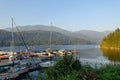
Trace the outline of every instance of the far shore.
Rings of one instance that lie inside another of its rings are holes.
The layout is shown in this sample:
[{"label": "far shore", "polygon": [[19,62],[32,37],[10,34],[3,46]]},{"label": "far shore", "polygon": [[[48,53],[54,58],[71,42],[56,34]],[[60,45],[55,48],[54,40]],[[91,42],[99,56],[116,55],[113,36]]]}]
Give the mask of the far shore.
[{"label": "far shore", "polygon": [[101,47],[100,45],[100,48],[105,49],[116,50],[120,50],[120,47]]}]

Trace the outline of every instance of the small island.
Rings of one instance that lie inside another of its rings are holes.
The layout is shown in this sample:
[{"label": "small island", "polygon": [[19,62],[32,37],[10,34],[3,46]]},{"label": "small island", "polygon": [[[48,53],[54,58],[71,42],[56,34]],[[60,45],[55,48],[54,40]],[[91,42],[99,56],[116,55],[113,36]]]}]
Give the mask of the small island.
[{"label": "small island", "polygon": [[118,27],[115,31],[109,34],[105,37],[103,39],[101,42],[100,46],[101,48],[112,49],[116,49],[117,50],[118,49],[119,51],[120,47],[120,29]]}]

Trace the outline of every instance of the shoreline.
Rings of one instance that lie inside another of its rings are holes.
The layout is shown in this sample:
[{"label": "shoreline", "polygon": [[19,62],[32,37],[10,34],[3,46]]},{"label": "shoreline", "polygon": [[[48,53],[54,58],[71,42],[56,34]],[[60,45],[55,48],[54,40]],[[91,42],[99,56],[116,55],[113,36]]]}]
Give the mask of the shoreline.
[{"label": "shoreline", "polygon": [[101,47],[101,46],[98,48],[105,49],[116,50],[120,50],[120,47]]}]

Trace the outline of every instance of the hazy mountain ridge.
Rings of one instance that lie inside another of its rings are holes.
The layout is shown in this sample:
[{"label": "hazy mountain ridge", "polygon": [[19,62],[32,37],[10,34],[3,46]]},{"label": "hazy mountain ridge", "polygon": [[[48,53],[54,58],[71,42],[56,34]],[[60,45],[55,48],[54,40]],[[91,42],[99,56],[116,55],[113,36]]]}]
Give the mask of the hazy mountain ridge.
[{"label": "hazy mountain ridge", "polygon": [[86,36],[83,38],[83,39],[91,41],[98,43],[100,43],[103,37],[107,36],[108,34],[112,32],[113,31],[104,31],[102,32],[89,30],[81,30],[74,33],[77,35],[81,35],[82,34]]},{"label": "hazy mountain ridge", "polygon": [[[33,30],[31,31],[36,30],[49,31],[59,32],[60,33],[65,35],[74,37],[75,35],[71,32],[60,28],[55,26],[51,26],[43,25],[27,25],[25,26],[16,26],[18,27],[20,31],[28,31]],[[7,28],[4,30],[11,31],[13,30],[11,28]],[[13,31],[18,31],[16,29]]]},{"label": "hazy mountain ridge", "polygon": [[[65,30],[55,26],[51,26],[43,25],[28,25],[24,26],[16,26],[18,27],[20,31],[24,31],[37,30],[49,31],[62,32],[62,31],[65,32],[71,32],[66,30]],[[13,30],[11,28],[7,28],[4,30],[11,31]],[[16,28],[15,31],[17,31]]]},{"label": "hazy mountain ridge", "polygon": [[[102,39],[104,37],[112,31],[105,31],[101,32],[89,30],[82,30],[74,32],[73,32],[66,30],[60,28],[55,26],[40,25],[27,25],[25,26],[18,26],[18,28],[22,31],[32,31],[30,30],[34,31],[32,30],[36,31],[35,30],[50,31],[57,32],[67,36],[81,39],[92,42],[93,43],[100,43],[100,42]],[[11,28],[8,28],[4,30],[11,31]]]},{"label": "hazy mountain ridge", "polygon": [[[23,37],[27,45],[49,45],[50,43],[50,31],[35,30],[32,30],[28,31],[22,31]],[[62,45],[77,44],[89,44],[92,42],[78,38],[76,38],[64,35],[60,33],[52,31],[54,32],[51,33],[53,33],[51,37],[52,37],[52,41],[51,44],[54,45]],[[13,33],[6,31],[2,30],[1,32],[0,30],[0,46],[10,46],[11,42],[12,35],[11,34]],[[14,32],[14,37],[15,45],[18,46],[24,45],[23,44],[23,42],[21,38],[19,33],[18,32]]]}]

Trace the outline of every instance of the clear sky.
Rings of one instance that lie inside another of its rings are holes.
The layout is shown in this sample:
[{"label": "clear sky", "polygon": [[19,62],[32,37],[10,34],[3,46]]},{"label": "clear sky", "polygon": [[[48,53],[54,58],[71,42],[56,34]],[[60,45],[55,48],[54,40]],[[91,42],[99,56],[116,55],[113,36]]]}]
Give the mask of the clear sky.
[{"label": "clear sky", "polygon": [[84,30],[82,29],[102,31],[107,30],[113,30],[119,27],[120,27],[120,0],[0,0],[0,28],[3,28],[10,27],[10,17],[13,17],[17,25],[37,25],[35,24],[49,25],[52,20],[54,26],[57,26],[61,28],[73,31]]}]

